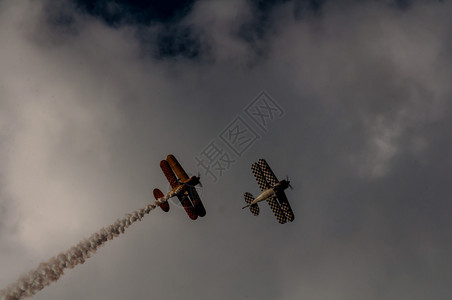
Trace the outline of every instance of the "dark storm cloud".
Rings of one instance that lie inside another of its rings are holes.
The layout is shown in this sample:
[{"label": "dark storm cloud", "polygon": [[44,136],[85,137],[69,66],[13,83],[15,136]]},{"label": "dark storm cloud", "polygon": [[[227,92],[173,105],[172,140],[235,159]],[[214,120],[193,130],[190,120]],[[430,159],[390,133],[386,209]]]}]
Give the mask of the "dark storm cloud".
[{"label": "dark storm cloud", "polygon": [[198,33],[194,29],[189,26],[172,26],[170,25],[159,33],[156,39],[157,48],[156,55],[157,58],[174,57],[181,56],[190,59],[194,59],[200,56],[207,56],[208,52],[202,52],[203,46]]},{"label": "dark storm cloud", "polygon": [[[158,59],[178,57],[189,59],[212,59],[209,42],[202,35],[205,28],[197,28],[184,23],[184,19],[194,6],[195,1],[178,1],[169,3],[165,1],[160,2],[134,1],[118,1],[110,2],[103,0],[99,1],[75,1],[59,3],[49,3],[47,9],[47,18],[50,24],[57,27],[64,31],[74,32],[74,19],[73,14],[77,11],[83,14],[87,14],[104,21],[108,25],[116,28],[130,25],[137,26],[137,37],[141,40],[144,50]],[[287,2],[286,0],[268,1],[248,0],[252,13],[234,33],[238,37],[243,39],[258,56],[263,56],[268,52],[266,40],[267,33],[272,30],[273,24],[270,15],[275,8]],[[304,12],[319,11],[324,1],[295,1],[294,15],[301,16]],[[148,25],[154,25],[157,30],[148,30]]]},{"label": "dark storm cloud", "polygon": [[[142,42],[143,50],[157,58],[174,57],[181,57],[193,59],[200,55],[201,47],[202,47],[198,32],[186,24],[180,24],[181,19],[189,13],[194,1],[174,1],[170,3],[166,1],[159,2],[139,1],[69,1],[54,3],[47,3],[45,11],[48,24],[53,27],[58,31],[68,33],[76,33],[75,14],[82,15],[87,15],[103,21],[109,26],[115,28],[134,26],[136,31],[136,35]],[[146,30],[149,25],[155,26],[159,30]]]},{"label": "dark storm cloud", "polygon": [[189,13],[195,1],[191,0],[165,1],[152,1],[130,0],[111,1],[99,0],[94,1],[74,0],[73,2],[76,4],[77,8],[84,12],[88,13],[101,19],[111,26],[119,26],[123,24],[143,24],[148,25],[155,22],[176,22]]},{"label": "dark storm cloud", "polygon": [[[278,1],[268,4],[246,1],[197,1],[183,18],[163,24],[138,25],[131,23],[111,26],[93,14],[88,14],[68,3],[44,7],[38,2],[2,2],[0,58],[1,126],[13,128],[6,143],[0,144],[2,206],[7,208],[1,221],[11,227],[2,229],[1,282],[11,282],[22,273],[114,221],[124,213],[142,207],[152,195],[152,187],[167,187],[157,163],[172,151],[190,173],[196,173],[195,156],[231,122],[265,88],[286,112],[284,116],[271,124],[266,132],[256,128],[261,137],[216,184],[203,176],[203,196],[208,216],[192,223],[174,204],[167,215],[158,210],[130,228],[127,233],[102,249],[85,264],[68,272],[59,282],[37,294],[36,299],[122,298],[154,298],[217,299],[245,298],[308,299],[448,299],[452,293],[446,278],[451,266],[450,220],[451,168],[450,150],[451,106],[451,8],[450,4],[412,2],[403,8],[394,1],[325,1],[315,9],[308,2]],[[289,175],[295,189],[286,192],[297,217],[292,224],[278,225],[267,206],[261,204],[261,215],[256,218],[243,209],[243,192],[259,193],[249,165],[261,156],[267,159],[279,178]],[[158,55],[161,33],[169,44],[165,59]],[[243,38],[241,31],[249,23],[250,38]],[[142,55],[144,38],[149,48],[152,55]]]}]

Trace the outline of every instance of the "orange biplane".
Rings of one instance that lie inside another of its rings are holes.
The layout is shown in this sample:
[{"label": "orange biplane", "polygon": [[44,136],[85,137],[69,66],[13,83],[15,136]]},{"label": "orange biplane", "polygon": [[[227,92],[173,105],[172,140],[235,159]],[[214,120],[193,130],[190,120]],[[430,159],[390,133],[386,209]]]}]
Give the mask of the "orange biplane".
[{"label": "orange biplane", "polygon": [[[176,195],[178,198],[189,217],[193,220],[197,219],[198,216],[202,217],[206,215],[206,211],[196,190],[195,186],[200,183],[200,176],[195,176],[189,177],[182,167],[173,155],[169,154],[166,160],[160,161],[160,167],[171,186],[172,191],[180,190]],[[164,197],[163,193],[158,189],[154,189],[153,193],[155,198],[156,199]],[[165,212],[169,211],[169,203],[164,201],[160,206]]]}]

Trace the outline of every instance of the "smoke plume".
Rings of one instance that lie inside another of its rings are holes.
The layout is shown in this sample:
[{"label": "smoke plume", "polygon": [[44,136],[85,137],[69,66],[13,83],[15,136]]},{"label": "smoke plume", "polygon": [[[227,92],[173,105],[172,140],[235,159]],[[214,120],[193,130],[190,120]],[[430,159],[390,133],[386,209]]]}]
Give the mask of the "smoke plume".
[{"label": "smoke plume", "polygon": [[0,300],[12,300],[21,299],[32,296],[53,282],[58,280],[64,273],[65,269],[74,267],[79,264],[82,264],[103,245],[107,242],[125,231],[131,225],[137,221],[141,221],[143,217],[162,203],[175,196],[182,188],[179,188],[156,200],[152,203],[141,209],[128,214],[123,219],[119,219],[111,225],[96,232],[87,239],[82,241],[68,250],[52,258],[46,262],[42,262],[37,268],[19,279],[8,287],[0,291]]}]

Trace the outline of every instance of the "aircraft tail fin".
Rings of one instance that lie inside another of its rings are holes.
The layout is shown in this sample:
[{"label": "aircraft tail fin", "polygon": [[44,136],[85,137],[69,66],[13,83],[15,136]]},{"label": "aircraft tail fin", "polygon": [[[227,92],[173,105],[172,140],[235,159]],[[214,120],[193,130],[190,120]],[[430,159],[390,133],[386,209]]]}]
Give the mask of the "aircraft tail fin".
[{"label": "aircraft tail fin", "polygon": [[[165,196],[164,195],[160,190],[156,188],[156,189],[153,190],[153,194],[156,200]],[[167,201],[160,204],[160,207],[163,211],[168,212],[170,208],[169,205],[169,203]]]},{"label": "aircraft tail fin", "polygon": [[243,208],[248,207],[249,207],[250,210],[252,214],[256,216],[259,215],[259,208],[257,203],[250,205],[250,204],[254,199],[253,195],[251,193],[247,192],[244,195],[244,197],[245,201],[248,205]]}]

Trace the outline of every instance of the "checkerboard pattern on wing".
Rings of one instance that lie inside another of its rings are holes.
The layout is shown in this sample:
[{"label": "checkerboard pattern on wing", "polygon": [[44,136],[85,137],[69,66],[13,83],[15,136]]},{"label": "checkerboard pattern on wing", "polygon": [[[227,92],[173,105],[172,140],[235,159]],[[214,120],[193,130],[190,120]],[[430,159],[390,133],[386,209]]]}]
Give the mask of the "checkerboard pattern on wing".
[{"label": "checkerboard pattern on wing", "polygon": [[257,163],[258,165],[261,169],[264,177],[268,183],[271,187],[274,187],[279,181],[273,172],[270,167],[264,159],[259,159],[259,161]]},{"label": "checkerboard pattern on wing", "polygon": [[279,223],[283,224],[286,223],[286,217],[279,204],[274,197],[269,199],[267,199],[267,201],[270,207],[273,212]]},{"label": "checkerboard pattern on wing", "polygon": [[262,192],[263,191],[267,189],[270,188],[266,180],[260,167],[257,163],[253,163],[251,168],[257,182]]},{"label": "checkerboard pattern on wing", "polygon": [[277,193],[277,197],[280,204],[281,208],[284,213],[286,217],[287,221],[292,222],[294,219],[294,215],[290,205],[284,192],[282,191],[281,191]]}]

